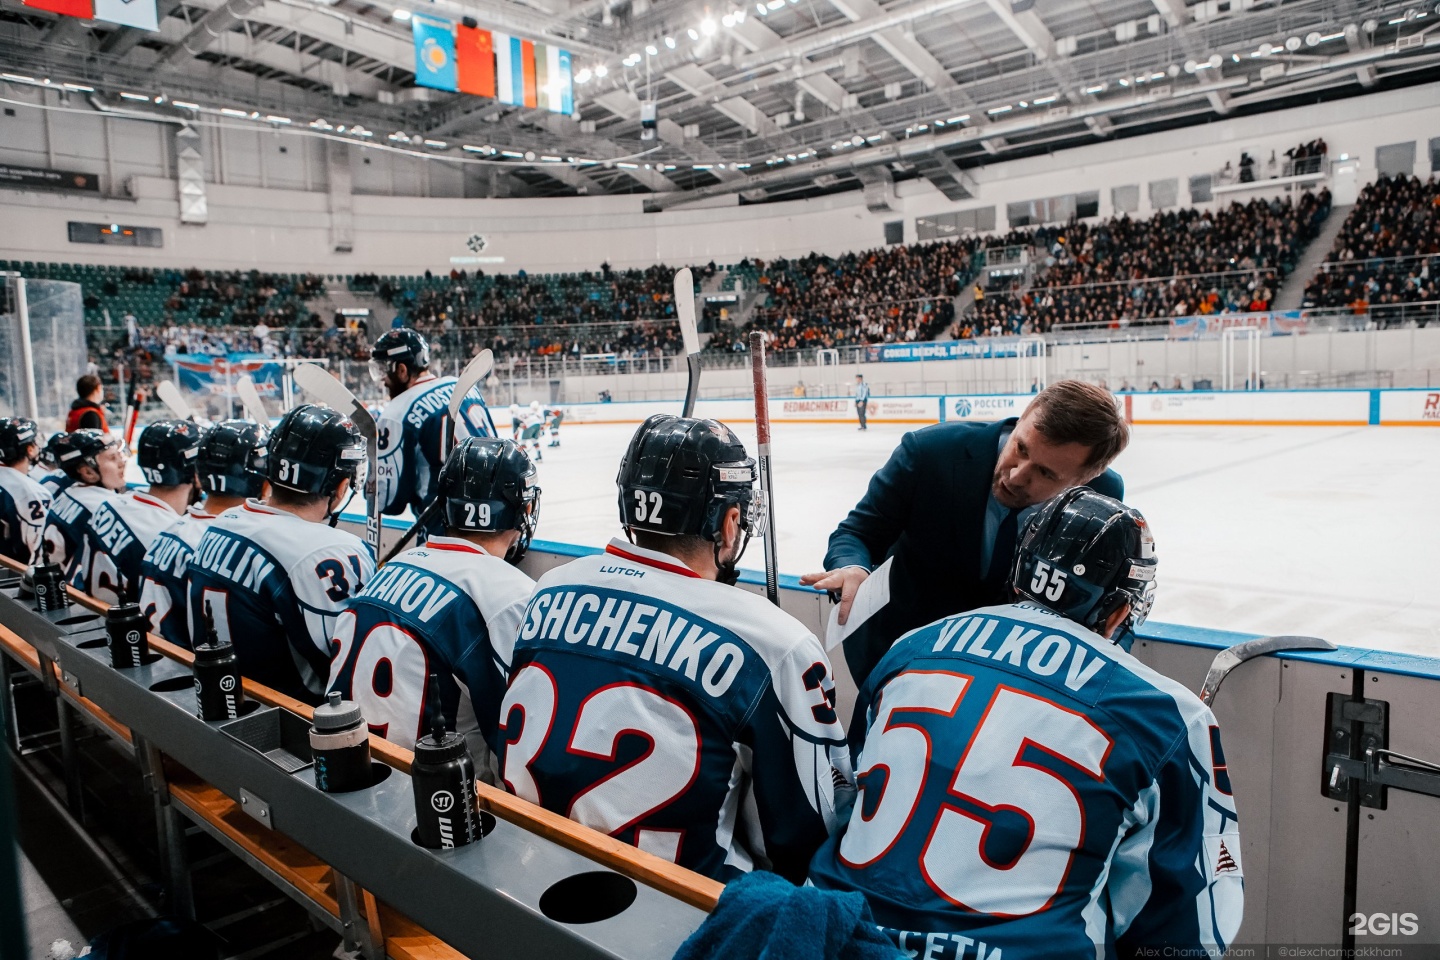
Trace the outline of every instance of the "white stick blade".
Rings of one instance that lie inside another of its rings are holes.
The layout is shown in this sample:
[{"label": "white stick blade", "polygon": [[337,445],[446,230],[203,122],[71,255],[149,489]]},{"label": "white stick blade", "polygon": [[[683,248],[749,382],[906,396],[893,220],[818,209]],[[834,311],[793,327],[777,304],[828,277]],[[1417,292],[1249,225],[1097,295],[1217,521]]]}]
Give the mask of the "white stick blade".
[{"label": "white stick blade", "polygon": [[452,421],[456,420],[465,397],[482,381],[489,375],[493,368],[494,361],[492,349],[486,348],[474,357],[462,371],[453,390],[449,406],[449,414]]},{"label": "white stick blade", "polygon": [[156,395],[175,416],[184,419],[190,419],[193,415],[193,410],[181,394],[178,388],[173,381],[167,379],[160,382],[156,388]]},{"label": "white stick blade", "polygon": [[322,402],[348,415],[351,407],[357,403],[353,394],[332,375],[323,368],[313,363],[306,363],[295,366],[292,376],[296,384]]},{"label": "white stick blade", "polygon": [[269,426],[269,416],[256,386],[250,376],[246,374],[237,379],[236,389],[247,415],[258,424],[262,426]]},{"label": "white stick blade", "polygon": [[687,354],[696,354],[700,352],[694,293],[693,276],[690,268],[686,267],[676,272],[674,279],[674,300],[681,329],[684,347]]}]

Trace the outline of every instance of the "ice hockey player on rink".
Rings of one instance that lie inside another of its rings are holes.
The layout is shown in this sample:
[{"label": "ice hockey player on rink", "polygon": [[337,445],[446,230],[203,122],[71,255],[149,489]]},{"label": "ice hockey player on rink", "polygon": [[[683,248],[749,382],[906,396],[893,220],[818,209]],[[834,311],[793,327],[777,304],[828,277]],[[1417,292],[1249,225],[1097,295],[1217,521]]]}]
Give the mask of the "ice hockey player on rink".
[{"label": "ice hockey player on rink", "polygon": [[573,560],[541,577],[519,633],[498,738],[505,786],[518,796],[722,882],[762,867],[799,882],[814,851],[837,824],[837,809],[853,795],[843,731],[836,715],[829,661],[821,644],[803,625],[758,595],[735,588],[736,564],[761,520],[755,499],[756,464],[733,433],[717,421],[655,415],[632,437],[617,477],[621,523],[635,542],[613,539],[603,554]]},{"label": "ice hockey player on rink", "polygon": [[199,446],[195,467],[204,501],[190,506],[184,516],[176,520],[156,537],[142,559],[140,602],[153,630],[166,640],[187,648],[191,647],[187,609],[186,574],[188,563],[210,523],[223,512],[242,506],[248,497],[264,498],[267,489],[265,481],[267,429],[248,420],[226,420],[208,430]]},{"label": "ice hockey player on rink", "polygon": [[512,439],[518,442],[520,439],[521,430],[523,425],[523,416],[521,407],[518,404],[512,403],[509,408],[509,412],[511,419],[512,435]]},{"label": "ice hockey player on rink", "polygon": [[[400,328],[388,331],[375,342],[370,363],[371,377],[384,385],[390,398],[377,422],[379,453],[377,492],[383,513],[397,515],[410,508],[417,517],[433,496],[436,478],[445,459],[444,439],[449,405],[456,382],[455,377],[437,377],[429,371],[430,349],[424,337],[412,329]],[[461,431],[456,441],[467,436],[495,436],[495,430],[483,401],[474,393],[461,404]]]},{"label": "ice hockey player on rink", "polygon": [[564,416],[564,409],[560,407],[553,407],[548,412],[550,441],[547,445],[552,448],[560,446],[560,429]]},{"label": "ice hockey player on rink", "polygon": [[529,452],[532,460],[539,462],[543,460],[540,440],[545,428],[545,417],[543,408],[539,401],[532,401],[530,407],[525,411],[521,430],[520,439],[521,446]]},{"label": "ice hockey player on rink", "polygon": [[431,537],[423,547],[407,551],[383,566],[352,601],[336,626],[331,687],[359,704],[373,732],[409,749],[427,728],[436,706],[428,700],[427,672],[437,673],[445,725],[466,736],[478,775],[489,784],[499,782],[491,752],[516,634],[535,582],[514,567],[532,539],[541,502],[534,464],[511,440],[470,438],[454,449],[441,474],[438,492],[444,503],[446,534]]},{"label": "ice hockey player on rink", "polygon": [[369,581],[375,569],[369,548],[357,537],[332,526],[356,486],[363,484],[366,445],[354,423],[324,405],[303,404],[284,414],[269,437],[266,471],[271,493],[263,499],[251,499],[210,522],[187,568],[189,634],[196,645],[206,642],[211,628],[219,639],[233,642],[242,675],[312,705],[322,702],[329,678],[331,636],[348,600]]},{"label": "ice hockey player on rink", "polygon": [[186,512],[198,493],[195,465],[202,434],[201,428],[191,420],[166,420],[152,423],[142,431],[137,444],[137,460],[150,488],[125,493],[96,507],[85,529],[85,564],[76,568],[71,585],[106,603],[139,602],[142,560],[153,541]]},{"label": "ice hockey player on rink", "polygon": [[[117,497],[125,488],[124,473],[127,456],[123,442],[97,430],[86,428],[67,434],[63,441],[52,441],[57,452],[57,460],[70,481],[54,499],[47,518],[42,549],[50,562],[59,565],[69,581],[78,569],[88,569],[88,559],[85,555],[85,534],[92,512],[102,504]],[[37,565],[44,559],[36,556]]]},{"label": "ice hockey player on rink", "polygon": [[52,497],[48,490],[28,474],[39,457],[38,430],[34,421],[23,418],[0,418],[0,555],[30,565],[40,543]]},{"label": "ice hockey player on rink", "polygon": [[1021,601],[957,614],[908,633],[888,651],[860,689],[851,735],[860,790],[850,822],[817,853],[809,878],[818,888],[862,891],[879,924],[906,954],[939,960],[973,960],[988,956],[1221,956],[1241,924],[1243,881],[1235,806],[1216,719],[1195,694],[1141,663],[1114,642],[1123,626],[1143,623],[1153,600],[1156,561],[1153,538],[1138,511],[1085,488],[1072,488],[1044,505],[1030,520],[1017,547],[1011,581]]}]

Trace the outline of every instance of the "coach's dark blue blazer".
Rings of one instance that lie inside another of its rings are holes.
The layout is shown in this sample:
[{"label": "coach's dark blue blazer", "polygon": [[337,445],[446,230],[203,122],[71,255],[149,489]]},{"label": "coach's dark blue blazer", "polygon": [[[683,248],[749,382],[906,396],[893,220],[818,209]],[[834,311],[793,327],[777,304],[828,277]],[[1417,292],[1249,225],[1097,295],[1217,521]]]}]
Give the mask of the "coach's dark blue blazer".
[{"label": "coach's dark blue blazer", "polygon": [[[910,630],[950,615],[1010,599],[988,593],[981,578],[982,542],[987,501],[999,455],[999,437],[1017,422],[1014,418],[992,424],[942,423],[907,433],[887,463],[872,477],[867,492],[831,536],[824,564],[826,571],[853,564],[871,569],[893,555],[889,603],[845,640],[845,656],[855,683],[860,684],[895,640]],[[1125,489],[1120,475],[1108,469],[1088,485],[1102,495],[1122,500]]]}]

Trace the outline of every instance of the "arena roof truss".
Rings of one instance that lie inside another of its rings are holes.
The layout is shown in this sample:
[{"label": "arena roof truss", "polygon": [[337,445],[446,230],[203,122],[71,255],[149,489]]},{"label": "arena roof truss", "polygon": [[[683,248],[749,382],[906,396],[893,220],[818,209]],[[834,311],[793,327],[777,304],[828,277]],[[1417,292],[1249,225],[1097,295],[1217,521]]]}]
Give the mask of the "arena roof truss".
[{"label": "arena roof truss", "polygon": [[[1435,79],[1440,62],[1440,3],[1359,0],[1341,7],[1326,0],[1111,0],[775,0],[400,0],[393,6],[350,0],[159,0],[159,33],[63,17],[0,0],[0,63],[12,82],[83,94],[89,107],[175,123],[203,113],[414,153],[441,161],[485,164],[505,175],[513,192],[541,195],[646,191],[653,210],[735,192],[749,202],[876,186],[881,167],[886,178],[924,176],[952,200],[974,195],[968,169],[991,160],[1370,89]],[[409,14],[422,9],[564,47],[574,54],[576,112],[570,117],[415,86]],[[652,139],[642,139],[641,103],[655,102],[659,118]]]}]

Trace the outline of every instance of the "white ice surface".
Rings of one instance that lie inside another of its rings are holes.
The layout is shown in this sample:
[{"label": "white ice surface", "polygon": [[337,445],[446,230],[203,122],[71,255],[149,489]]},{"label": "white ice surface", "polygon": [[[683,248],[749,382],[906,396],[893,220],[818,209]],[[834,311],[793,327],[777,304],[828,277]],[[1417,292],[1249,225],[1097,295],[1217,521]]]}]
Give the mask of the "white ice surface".
[{"label": "white ice surface", "polygon": [[[1246,632],[1315,635],[1337,643],[1440,656],[1440,567],[1435,543],[1440,514],[1440,430],[1402,428],[1140,427],[1116,465],[1126,481],[1127,500],[1146,514],[1155,532],[1160,562],[1155,621]],[[828,537],[909,427],[876,425],[863,434],[852,426],[777,424],[773,439],[780,572],[796,575],[820,569]],[[599,547],[618,534],[615,472],[634,426],[571,425],[564,428],[561,448],[545,450],[539,473],[543,494],[539,538]],[[741,566],[759,568],[763,553],[754,542]],[[753,452],[753,429],[737,431]]]}]

